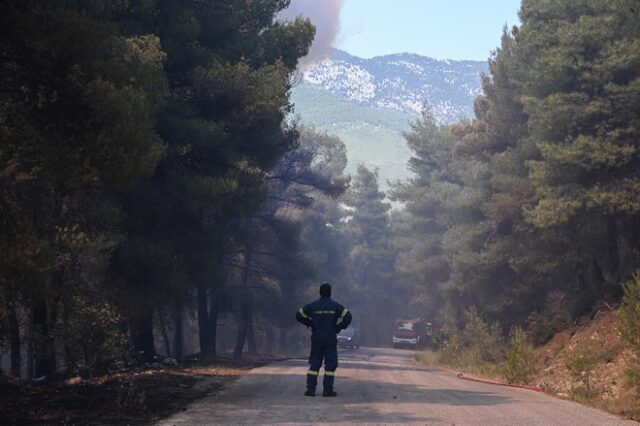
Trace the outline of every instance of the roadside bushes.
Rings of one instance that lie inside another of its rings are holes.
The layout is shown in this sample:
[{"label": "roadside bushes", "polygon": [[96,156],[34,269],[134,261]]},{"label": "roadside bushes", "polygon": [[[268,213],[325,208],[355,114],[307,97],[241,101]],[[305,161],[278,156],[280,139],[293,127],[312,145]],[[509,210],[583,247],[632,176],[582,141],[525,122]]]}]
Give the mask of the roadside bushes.
[{"label": "roadside bushes", "polygon": [[461,343],[463,347],[468,348],[473,355],[474,359],[479,363],[495,363],[500,361],[504,358],[502,333],[499,325],[496,323],[490,325],[483,320],[475,307],[471,307],[465,314],[465,324],[461,334]]},{"label": "roadside bushes", "polygon": [[566,355],[565,365],[569,371],[579,383],[579,386],[574,386],[571,390],[573,397],[579,400],[586,400],[595,397],[597,393],[594,388],[591,381],[593,370],[601,360],[602,356],[595,348],[590,346],[577,349],[571,352]]},{"label": "roadside bushes", "polygon": [[433,334],[433,344],[436,352],[432,354],[423,354],[416,358],[422,362],[439,364],[455,368],[460,368],[472,373],[477,373],[504,379],[511,383],[529,384],[537,370],[534,348],[530,340],[530,336],[520,327],[515,327],[512,331],[508,342],[503,338],[502,331],[497,323],[489,324],[483,320],[477,309],[471,308],[464,314],[464,324],[461,330],[450,327],[446,327]]},{"label": "roadside bushes", "polygon": [[532,344],[539,346],[546,344],[558,332],[571,326],[571,319],[569,314],[564,309],[561,312],[553,314],[548,312],[534,313],[529,316],[526,321],[526,325],[527,333]]},{"label": "roadside bushes", "polygon": [[450,338],[450,334],[447,329],[443,328],[434,332],[431,337],[431,343],[434,349],[438,350],[442,350],[447,344]]},{"label": "roadside bushes", "polygon": [[515,327],[511,333],[511,341],[508,349],[506,353],[506,358],[502,369],[505,377],[509,383],[518,383],[529,384],[531,379],[536,371],[535,367],[536,363],[534,349],[530,342],[528,337],[521,327]]},{"label": "roadside bushes", "polygon": [[559,291],[551,291],[546,297],[545,308],[541,311],[537,311],[530,314],[527,318],[523,326],[526,331],[530,343],[537,347],[545,344],[550,341],[557,332],[564,330],[570,327],[572,322],[571,310],[569,300],[566,293]]},{"label": "roadside bushes", "polygon": [[128,352],[127,341],[122,328],[122,319],[116,310],[107,303],[92,303],[80,297],[71,297],[66,302],[64,319],[65,325],[59,328],[60,332],[58,336],[59,340],[64,343],[66,355],[67,368],[72,370],[102,368],[105,363],[125,357]]},{"label": "roadside bushes", "polygon": [[640,352],[640,270],[634,274],[634,278],[623,286],[624,291],[623,302],[620,311],[619,329],[622,335],[633,347],[638,352]]},{"label": "roadside bushes", "polygon": [[[620,314],[618,327],[623,338],[629,342],[637,355],[640,355],[640,271],[637,271],[634,275],[632,280],[627,283],[623,286],[624,294]],[[627,371],[627,384],[640,392],[640,363],[636,360]]]},{"label": "roadside bushes", "polygon": [[501,362],[504,358],[503,341],[500,328],[497,323],[490,325],[484,321],[476,309],[472,307],[464,314],[464,324],[462,330],[448,329],[438,334],[434,343],[438,349],[437,362],[452,367],[461,367],[470,368],[475,371],[489,374],[493,372],[492,366]]},{"label": "roadside bushes", "polygon": [[[602,311],[604,315],[600,319],[590,318],[594,322],[572,326],[564,298],[560,295],[549,303],[547,309],[531,314],[524,325],[513,328],[509,339],[502,339],[498,325],[492,326],[485,322],[476,309],[470,309],[464,315],[464,323],[461,329],[454,326],[447,326],[433,336],[434,352],[423,359],[472,373],[480,373],[513,383],[532,384],[534,379],[539,379],[543,385],[569,395],[576,400],[597,405],[604,401],[617,412],[622,412],[621,405],[628,403],[622,399],[633,393],[636,408],[640,390],[640,270],[623,287],[624,296],[619,310]],[[619,366],[626,369],[626,386],[633,391],[626,393],[620,390],[618,376],[606,377],[609,371],[617,375]],[[567,330],[538,352],[534,349],[541,346],[560,330]],[[618,337],[616,331],[620,334],[625,343]],[[537,371],[545,366],[545,372]],[[627,410],[630,414],[638,411]],[[629,347],[633,353],[629,356]]]}]

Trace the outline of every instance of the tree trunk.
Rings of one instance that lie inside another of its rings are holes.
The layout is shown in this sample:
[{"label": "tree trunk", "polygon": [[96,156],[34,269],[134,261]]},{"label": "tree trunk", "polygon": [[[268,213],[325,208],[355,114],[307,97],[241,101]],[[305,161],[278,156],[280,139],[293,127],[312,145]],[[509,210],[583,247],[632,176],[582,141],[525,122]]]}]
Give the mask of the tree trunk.
[{"label": "tree trunk", "polygon": [[50,326],[53,322],[54,312],[48,307],[45,299],[39,296],[35,301],[33,311],[33,319],[34,331],[38,333],[39,343],[35,355],[35,377],[48,377],[55,373],[56,369],[56,364],[53,340],[51,333]]},{"label": "tree trunk", "polygon": [[149,314],[131,324],[132,339],[134,351],[145,361],[151,361],[156,354],[155,350],[152,317],[152,311]]},{"label": "tree trunk", "polygon": [[209,352],[212,356],[216,356],[217,323],[219,315],[220,307],[220,303],[217,292],[211,290],[210,295],[209,328],[208,326],[209,334]]},{"label": "tree trunk", "polygon": [[18,318],[14,304],[7,304],[8,314],[9,337],[10,343],[10,361],[11,359],[10,373],[15,377],[20,377],[21,367],[21,342]]},{"label": "tree trunk", "polygon": [[246,338],[248,325],[247,316],[247,311],[246,304],[239,309],[238,318],[238,327],[234,349],[233,358],[237,360],[241,359],[244,346]]},{"label": "tree trunk", "polygon": [[280,350],[284,353],[288,353],[289,351],[288,344],[287,331],[285,328],[281,328],[283,329],[280,329],[279,344]]},{"label": "tree trunk", "polygon": [[[69,371],[77,370],[79,363],[75,352],[69,341],[66,338],[64,344],[65,366],[66,370]],[[70,308],[67,303],[63,303],[62,308],[62,321],[64,329],[69,329],[71,326],[69,319],[70,313]],[[84,349],[84,357],[85,365],[90,365],[90,361],[87,355],[87,351]]]},{"label": "tree trunk", "polygon": [[33,324],[30,320],[28,327],[27,349],[26,362],[26,379],[30,381],[33,377],[34,369],[34,356],[33,333]]},{"label": "tree trunk", "polygon": [[157,310],[158,318],[161,331],[165,347],[165,351],[168,357],[171,357],[171,346],[167,330],[165,323],[163,314],[161,309],[158,305]]},{"label": "tree trunk", "polygon": [[254,326],[254,322],[252,306],[250,305],[248,310],[247,317],[247,345],[249,354],[257,354],[257,346]]},{"label": "tree trunk", "polygon": [[205,355],[209,353],[210,336],[209,331],[209,320],[207,302],[207,292],[205,287],[200,284],[197,288],[197,308],[198,324],[199,334],[200,354]]},{"label": "tree trunk", "polygon": [[[620,261],[620,267],[619,282],[626,282],[632,277],[634,269],[634,255],[635,249],[633,246],[632,242],[635,241],[633,234],[634,233],[618,232],[618,239],[617,243],[618,251],[617,255]],[[619,227],[622,229],[630,229],[633,225],[631,221],[627,220],[623,220]]]},{"label": "tree trunk", "polygon": [[180,301],[177,301],[176,304],[174,316],[174,354],[177,359],[182,359],[184,355],[183,350],[183,332],[182,311],[182,307]]},{"label": "tree trunk", "polygon": [[251,251],[247,249],[247,253],[244,257],[244,265],[242,273],[241,286],[244,289],[241,294],[240,301],[240,305],[238,317],[238,330],[233,355],[233,359],[239,359],[241,358],[247,333],[250,296],[247,286],[249,281],[251,260]]},{"label": "tree trunk", "polygon": [[265,338],[266,338],[264,351],[268,354],[273,354],[274,350],[274,343],[275,339],[274,330],[272,326],[266,323],[265,328]]}]

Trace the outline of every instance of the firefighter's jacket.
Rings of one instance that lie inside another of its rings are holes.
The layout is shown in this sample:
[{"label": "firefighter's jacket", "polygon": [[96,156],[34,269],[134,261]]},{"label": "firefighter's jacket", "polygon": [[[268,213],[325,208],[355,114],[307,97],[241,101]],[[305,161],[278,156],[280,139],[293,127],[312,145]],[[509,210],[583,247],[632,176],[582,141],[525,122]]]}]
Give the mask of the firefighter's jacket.
[{"label": "firefighter's jacket", "polygon": [[350,312],[340,304],[327,297],[323,297],[301,308],[296,314],[296,320],[307,326],[312,328],[312,341],[323,344],[337,344],[337,333],[342,329],[346,329],[351,322],[352,316]]}]

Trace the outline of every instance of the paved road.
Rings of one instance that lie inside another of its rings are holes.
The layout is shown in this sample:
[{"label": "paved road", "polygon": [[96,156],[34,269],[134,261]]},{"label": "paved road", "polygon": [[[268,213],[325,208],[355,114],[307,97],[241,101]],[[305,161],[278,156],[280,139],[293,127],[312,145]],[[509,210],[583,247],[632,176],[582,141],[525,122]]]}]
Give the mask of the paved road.
[{"label": "paved road", "polygon": [[418,366],[412,360],[412,351],[362,348],[342,352],[336,382],[337,398],[303,397],[305,374],[308,366],[304,360],[292,360],[274,363],[254,370],[221,393],[201,400],[189,406],[187,410],[160,423],[161,426],[223,424],[228,425],[251,424],[271,425],[276,424],[391,424],[456,425],[633,425],[638,424],[574,403],[526,390],[459,380],[452,372]]}]

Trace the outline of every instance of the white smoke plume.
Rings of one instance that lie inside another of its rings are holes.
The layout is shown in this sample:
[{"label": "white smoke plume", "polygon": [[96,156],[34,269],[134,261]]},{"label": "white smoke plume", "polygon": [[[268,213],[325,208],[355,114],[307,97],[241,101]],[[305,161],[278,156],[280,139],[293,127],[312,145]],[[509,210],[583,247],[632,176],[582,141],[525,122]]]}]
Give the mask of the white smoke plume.
[{"label": "white smoke plume", "polygon": [[327,56],[340,31],[340,12],[345,0],[292,0],[290,6],[280,14],[279,18],[283,20],[291,20],[297,17],[302,16],[311,20],[316,29],[315,39],[308,55],[302,59],[300,64],[302,68],[310,63],[324,58]]}]

